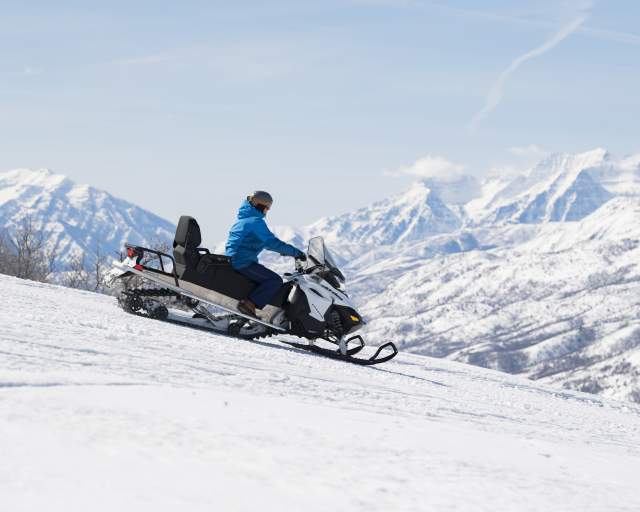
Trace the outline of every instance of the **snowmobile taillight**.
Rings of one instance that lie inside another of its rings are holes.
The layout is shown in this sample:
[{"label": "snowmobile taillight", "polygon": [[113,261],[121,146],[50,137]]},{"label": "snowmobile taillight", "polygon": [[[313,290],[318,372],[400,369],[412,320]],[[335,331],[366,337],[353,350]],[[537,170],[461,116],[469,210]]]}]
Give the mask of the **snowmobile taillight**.
[{"label": "snowmobile taillight", "polygon": [[137,252],[134,248],[130,247],[128,248],[127,249],[127,256],[132,259],[137,256],[138,253]]}]

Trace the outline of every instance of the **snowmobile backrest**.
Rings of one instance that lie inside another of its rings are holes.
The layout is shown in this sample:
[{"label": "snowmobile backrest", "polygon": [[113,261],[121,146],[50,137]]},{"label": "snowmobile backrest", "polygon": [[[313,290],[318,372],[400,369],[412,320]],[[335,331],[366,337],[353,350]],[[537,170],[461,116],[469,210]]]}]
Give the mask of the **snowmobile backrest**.
[{"label": "snowmobile backrest", "polygon": [[173,245],[173,253],[175,261],[176,271],[179,277],[183,275],[187,269],[196,268],[200,259],[200,255],[197,249],[201,242],[201,234],[199,226],[197,222],[193,217],[187,216],[181,216],[177,227]]},{"label": "snowmobile backrest", "polygon": [[201,243],[201,232],[198,223],[193,217],[187,216],[181,216],[179,220],[174,239],[173,247],[181,246],[190,249],[197,249]]}]

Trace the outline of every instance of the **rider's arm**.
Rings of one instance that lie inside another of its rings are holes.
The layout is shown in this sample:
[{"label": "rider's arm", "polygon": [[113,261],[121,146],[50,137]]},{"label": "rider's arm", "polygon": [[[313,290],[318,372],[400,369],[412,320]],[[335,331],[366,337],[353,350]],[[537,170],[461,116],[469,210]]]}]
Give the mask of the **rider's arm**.
[{"label": "rider's arm", "polygon": [[295,257],[301,254],[301,251],[295,247],[282,241],[271,232],[264,221],[261,219],[256,223],[254,232],[258,239],[263,243],[265,248],[278,253],[282,255]]}]

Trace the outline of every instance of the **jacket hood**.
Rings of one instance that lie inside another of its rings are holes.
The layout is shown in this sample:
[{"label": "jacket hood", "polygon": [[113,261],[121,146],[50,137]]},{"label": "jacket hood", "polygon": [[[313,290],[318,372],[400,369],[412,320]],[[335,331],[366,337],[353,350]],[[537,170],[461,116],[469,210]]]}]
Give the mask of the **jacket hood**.
[{"label": "jacket hood", "polygon": [[251,204],[246,198],[242,204],[238,212],[237,216],[238,220],[253,217],[260,218],[264,218],[265,214],[257,209],[253,206]]}]

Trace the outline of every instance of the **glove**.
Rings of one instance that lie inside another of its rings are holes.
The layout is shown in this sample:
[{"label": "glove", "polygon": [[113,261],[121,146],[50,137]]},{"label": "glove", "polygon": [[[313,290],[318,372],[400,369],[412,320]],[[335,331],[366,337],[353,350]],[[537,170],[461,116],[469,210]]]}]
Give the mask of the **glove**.
[{"label": "glove", "polygon": [[301,251],[295,256],[295,259],[305,262],[307,259],[307,257],[305,253]]}]

